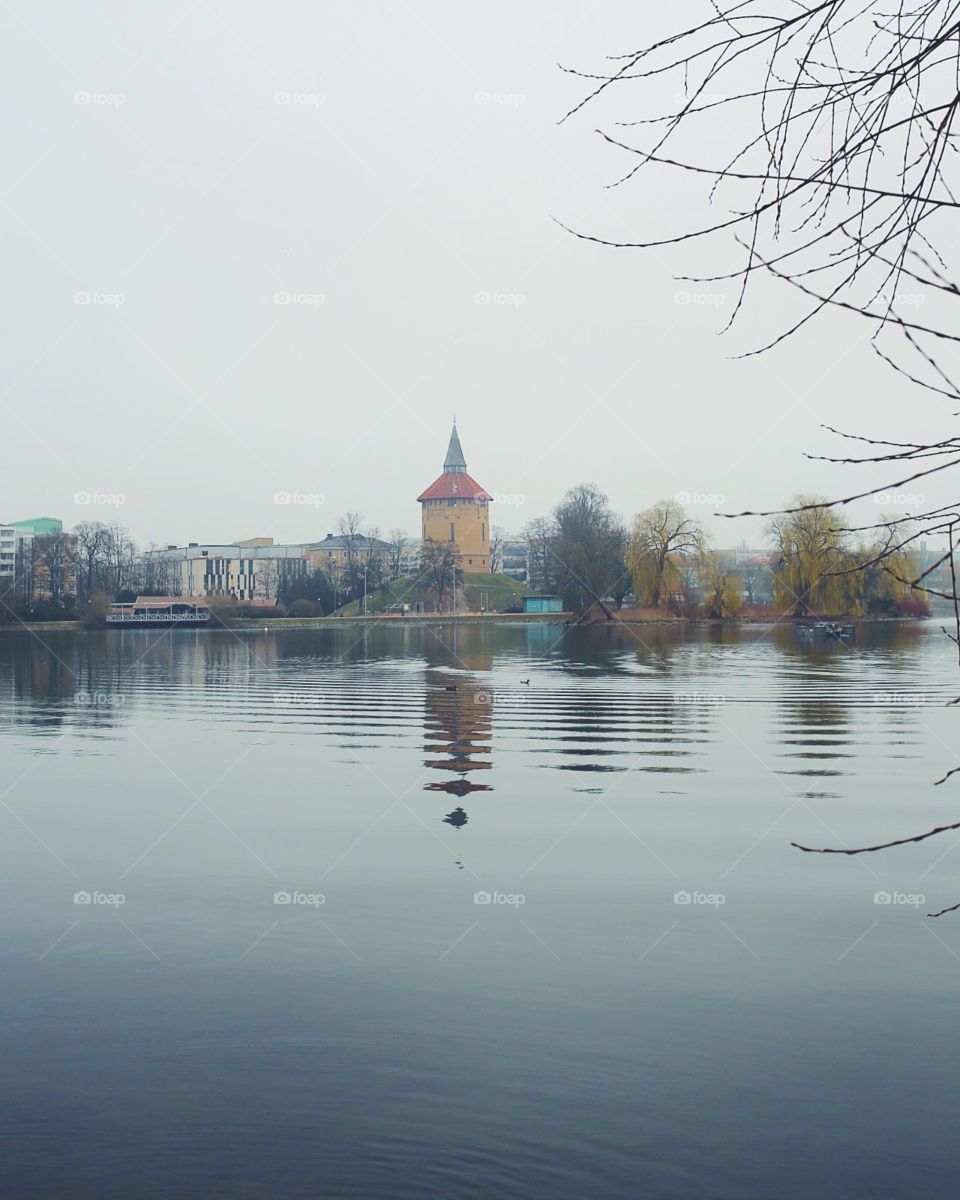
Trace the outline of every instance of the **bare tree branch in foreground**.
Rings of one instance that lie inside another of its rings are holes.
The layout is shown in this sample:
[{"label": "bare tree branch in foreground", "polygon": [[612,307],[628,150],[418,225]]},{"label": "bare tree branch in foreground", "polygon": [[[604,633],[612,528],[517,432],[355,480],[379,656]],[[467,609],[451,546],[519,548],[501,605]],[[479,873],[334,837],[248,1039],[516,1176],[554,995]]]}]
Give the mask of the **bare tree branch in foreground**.
[{"label": "bare tree branch in foreground", "polygon": [[[727,328],[739,319],[758,276],[786,285],[801,304],[800,315],[748,354],[772,349],[827,312],[868,322],[873,350],[905,383],[953,403],[953,418],[960,408],[960,390],[945,362],[960,344],[959,289],[943,256],[957,231],[960,188],[955,125],[960,107],[960,5],[953,0],[705,0],[703,20],[625,54],[610,57],[598,72],[562,68],[591,84],[587,93],[563,118],[570,119],[607,92],[649,99],[641,119],[616,122],[622,133],[596,132],[628,162],[613,188],[655,168],[705,180],[711,205],[723,202],[724,211],[699,225],[633,243],[570,229],[578,237],[623,250],[661,247],[729,235],[738,248],[739,263],[726,273],[679,277],[700,282],[735,281],[739,292]],[[888,520],[881,548],[851,569],[882,568],[911,589],[947,599],[954,608],[954,642],[960,655],[960,616],[954,550],[960,514],[960,496],[955,502]],[[820,508],[832,510],[960,467],[960,437],[951,434],[935,441],[898,442],[832,429],[839,437],[862,444],[865,454],[826,459],[846,467],[887,464],[896,481],[779,513],[722,514],[776,517]],[[950,590],[930,587],[931,568],[905,577],[902,566],[905,547],[930,536],[945,537]],[[797,847],[807,852],[857,855],[914,842],[960,827],[960,822],[886,843],[854,849]],[[666,86],[681,94],[669,111],[656,111]],[[699,160],[705,146],[713,160]],[[930,916],[960,909],[959,903]]]}]

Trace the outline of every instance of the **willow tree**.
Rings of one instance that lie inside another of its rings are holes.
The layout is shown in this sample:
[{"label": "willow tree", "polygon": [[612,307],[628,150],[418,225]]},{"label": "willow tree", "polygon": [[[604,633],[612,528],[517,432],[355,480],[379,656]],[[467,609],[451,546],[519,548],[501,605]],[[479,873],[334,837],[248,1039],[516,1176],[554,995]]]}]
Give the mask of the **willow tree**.
[{"label": "willow tree", "polygon": [[915,591],[909,582],[920,572],[920,555],[910,546],[901,546],[891,551],[891,543],[901,540],[899,530],[895,525],[886,536],[882,535],[869,542],[862,538],[849,552],[850,565],[843,575],[852,610],[859,614],[870,616],[929,615],[929,606],[924,595]]},{"label": "willow tree", "polygon": [[729,556],[715,550],[704,554],[700,564],[701,581],[705,588],[704,609],[707,616],[716,619],[737,616],[742,606],[743,598],[735,561]]},{"label": "willow tree", "polygon": [[683,567],[692,563],[698,563],[704,552],[704,533],[699,524],[687,516],[683,507],[676,500],[662,500],[635,516],[627,554],[627,562],[633,577],[635,594],[644,602],[653,607],[659,607],[663,599],[679,584]]},{"label": "willow tree", "polygon": [[844,543],[847,531],[830,509],[821,505],[819,497],[797,496],[786,513],[773,517],[765,532],[773,545],[772,566],[775,603],[795,616],[841,613],[848,607],[844,573],[847,568]]}]

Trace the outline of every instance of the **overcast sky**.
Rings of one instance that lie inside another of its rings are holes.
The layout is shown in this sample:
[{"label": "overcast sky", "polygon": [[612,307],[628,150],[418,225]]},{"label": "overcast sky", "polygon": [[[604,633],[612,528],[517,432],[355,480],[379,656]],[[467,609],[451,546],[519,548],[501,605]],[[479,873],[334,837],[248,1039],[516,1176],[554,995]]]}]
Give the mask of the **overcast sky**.
[{"label": "overcast sky", "polygon": [[626,517],[662,497],[684,492],[723,545],[755,540],[761,523],[715,521],[714,508],[774,507],[796,491],[851,490],[850,476],[801,456],[834,449],[821,420],[885,437],[937,431],[944,414],[934,402],[911,396],[865,347],[866,330],[828,320],[769,357],[732,361],[792,310],[774,291],[729,336],[717,337],[734,294],[677,283],[675,273],[733,263],[729,244],[650,252],[614,250],[570,237],[552,218],[599,236],[628,239],[678,231],[705,215],[701,192],[665,169],[609,191],[629,162],[592,131],[647,114],[626,89],[559,126],[558,119],[584,92],[556,61],[596,70],[605,55],[630,51],[707,7],[696,0],[658,4],[511,0],[507,3],[169,0],[164,4],[11,0],[0,9],[3,145],[0,220],[4,255],[0,518],[121,519],[142,542],[223,541],[260,534],[292,542],[323,537],[350,508],[381,527],[419,531],[417,495],[439,473],[454,411],[471,473],[502,501],[493,520],[511,531],[551,508],[572,483],[596,481]]}]

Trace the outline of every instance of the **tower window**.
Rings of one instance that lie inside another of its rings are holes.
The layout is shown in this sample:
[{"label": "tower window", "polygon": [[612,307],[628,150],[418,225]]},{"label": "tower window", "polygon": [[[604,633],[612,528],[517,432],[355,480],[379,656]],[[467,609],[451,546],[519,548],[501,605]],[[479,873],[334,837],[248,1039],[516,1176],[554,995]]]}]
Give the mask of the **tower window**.
[{"label": "tower window", "polygon": [[449,539],[452,543],[455,539],[455,527],[454,522],[451,521],[450,526],[450,537]]}]

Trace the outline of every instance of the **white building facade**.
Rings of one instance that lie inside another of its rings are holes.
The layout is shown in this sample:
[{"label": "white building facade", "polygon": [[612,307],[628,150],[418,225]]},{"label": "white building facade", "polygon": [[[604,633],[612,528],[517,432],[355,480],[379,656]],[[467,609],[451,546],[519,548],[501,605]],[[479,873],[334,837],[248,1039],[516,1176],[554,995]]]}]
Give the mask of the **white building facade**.
[{"label": "white building facade", "polygon": [[184,547],[169,546],[156,554],[169,574],[167,585],[171,595],[230,598],[243,602],[259,600],[275,601],[284,584],[306,573],[307,562],[302,545],[282,545],[208,544],[191,543]]}]

